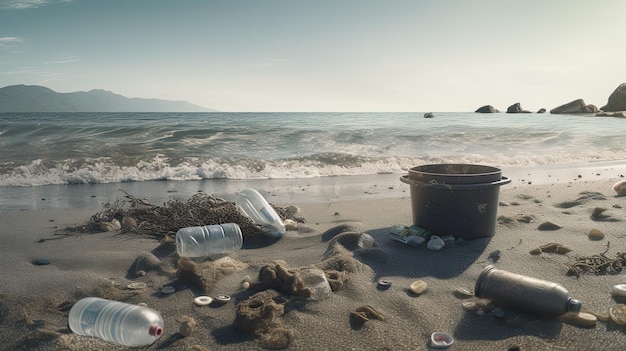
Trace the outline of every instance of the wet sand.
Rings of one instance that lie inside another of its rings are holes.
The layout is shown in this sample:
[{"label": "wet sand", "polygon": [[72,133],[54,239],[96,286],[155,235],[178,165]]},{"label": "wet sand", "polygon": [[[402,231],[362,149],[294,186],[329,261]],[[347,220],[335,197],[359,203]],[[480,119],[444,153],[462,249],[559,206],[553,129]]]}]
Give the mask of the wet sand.
[{"label": "wet sand", "polygon": [[[495,236],[454,243],[438,251],[429,251],[425,245],[412,249],[387,237],[392,225],[413,223],[409,187],[398,180],[399,175],[385,175],[351,183],[354,178],[292,181],[290,186],[275,180],[254,183],[275,205],[297,205],[306,221],[279,240],[249,240],[240,251],[207,259],[193,259],[195,272],[205,272],[201,287],[192,279],[178,279],[178,256],[153,237],[112,233],[86,234],[55,239],[54,230],[87,222],[105,200],[103,194],[89,195],[89,187],[82,195],[86,205],[66,200],[65,189],[54,196],[46,194],[33,195],[30,208],[4,208],[0,214],[0,263],[4,269],[0,281],[0,350],[124,350],[129,349],[93,338],[73,334],[67,327],[67,314],[73,302],[84,296],[98,296],[133,303],[144,303],[162,313],[165,323],[164,335],[148,349],[189,350],[195,345],[211,350],[260,350],[281,345],[287,335],[288,350],[427,350],[429,336],[437,330],[451,334],[455,341],[450,350],[622,350],[626,342],[626,327],[599,320],[594,327],[580,327],[560,318],[544,319],[504,307],[504,317],[494,315],[492,305],[474,311],[462,308],[464,300],[452,293],[457,288],[473,290],[476,279],[485,266],[494,264],[497,268],[562,284],[582,305],[582,310],[605,316],[610,306],[626,301],[610,295],[611,286],[626,283],[626,272],[606,275],[584,274],[577,278],[566,274],[576,257],[603,253],[610,258],[626,249],[626,197],[616,197],[612,185],[626,174],[621,163],[597,167],[556,169],[546,168],[503,169],[503,174],[514,181],[501,187]],[[277,263],[292,270],[310,267],[342,272],[341,283],[329,298],[318,301],[290,296],[280,300],[285,313],[274,321],[284,334],[248,334],[233,327],[238,307],[259,290],[241,288],[247,277],[255,288],[263,266],[277,267]],[[223,306],[193,306],[193,298],[204,293],[210,296],[227,293],[233,299]],[[172,182],[155,183],[149,193],[133,195],[186,196],[198,190],[167,192]],[[573,250],[565,254],[545,253],[531,255],[530,250],[548,243],[558,243]],[[198,324],[188,338],[179,333],[181,322],[189,316]],[[368,305],[373,311],[361,326],[350,313]],[[420,278],[428,284],[426,292],[418,296],[407,290],[410,284]],[[225,197],[250,184],[229,182]],[[372,247],[357,244],[366,233],[378,243]],[[591,240],[587,235],[594,228],[606,234],[602,240]],[[128,283],[145,282],[145,290],[128,290]],[[174,285],[177,292],[167,295],[159,292],[160,287]],[[380,289],[376,283],[381,279],[391,282],[389,289]],[[38,257],[51,260],[49,265],[33,265]],[[543,230],[542,223],[555,223],[560,229]],[[605,208],[601,216],[592,216],[595,208]]]}]

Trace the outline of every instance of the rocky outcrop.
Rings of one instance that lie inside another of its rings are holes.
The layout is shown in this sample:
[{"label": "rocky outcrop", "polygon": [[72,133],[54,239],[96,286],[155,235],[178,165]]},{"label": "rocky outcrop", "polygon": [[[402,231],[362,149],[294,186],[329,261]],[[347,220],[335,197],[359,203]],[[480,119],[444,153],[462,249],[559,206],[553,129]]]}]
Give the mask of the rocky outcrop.
[{"label": "rocky outcrop", "polygon": [[617,87],[615,91],[609,96],[607,105],[603,106],[601,110],[609,112],[622,111],[626,111],[626,83],[622,83],[621,85]]},{"label": "rocky outcrop", "polygon": [[594,113],[598,112],[598,108],[594,105],[591,104],[587,105],[583,99],[578,99],[571,102],[557,107],[549,111],[552,114],[569,114],[590,113]]},{"label": "rocky outcrop", "polygon": [[530,111],[524,110],[522,108],[520,103],[515,103],[507,108],[507,113],[530,113]]},{"label": "rocky outcrop", "polygon": [[499,111],[497,109],[490,105],[484,105],[476,110],[475,113],[498,113]]},{"label": "rocky outcrop", "polygon": [[607,117],[619,117],[626,118],[626,111],[618,111],[614,112],[606,111],[601,111],[597,113],[596,116]]},{"label": "rocky outcrop", "polygon": [[540,108],[537,112],[537,114],[541,114],[546,112],[546,109],[544,108]]}]

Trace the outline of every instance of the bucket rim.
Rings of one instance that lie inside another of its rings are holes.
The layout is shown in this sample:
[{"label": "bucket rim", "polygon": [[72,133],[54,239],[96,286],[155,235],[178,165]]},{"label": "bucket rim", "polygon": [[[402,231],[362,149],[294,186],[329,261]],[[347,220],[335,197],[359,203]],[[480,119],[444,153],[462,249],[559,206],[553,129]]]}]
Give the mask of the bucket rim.
[{"label": "bucket rim", "polygon": [[437,163],[433,164],[426,164],[417,166],[410,168],[408,172],[409,178],[426,182],[434,181],[438,183],[460,184],[481,183],[496,181],[501,179],[502,172],[499,168],[491,166],[478,164],[450,163]]},{"label": "bucket rim", "polygon": [[504,185],[510,183],[511,179],[507,177],[503,176],[498,180],[490,182],[484,183],[455,184],[451,184],[434,182],[423,182],[415,179],[411,179],[408,175],[404,175],[399,179],[403,182],[412,186],[424,187],[428,187],[438,189],[463,190],[470,190],[480,188],[498,186]]}]

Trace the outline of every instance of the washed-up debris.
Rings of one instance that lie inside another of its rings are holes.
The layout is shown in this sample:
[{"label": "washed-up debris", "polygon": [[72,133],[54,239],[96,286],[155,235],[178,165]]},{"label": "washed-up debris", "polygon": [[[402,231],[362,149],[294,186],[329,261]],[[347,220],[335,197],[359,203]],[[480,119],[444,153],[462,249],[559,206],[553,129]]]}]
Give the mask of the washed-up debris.
[{"label": "washed-up debris", "polygon": [[[91,216],[88,224],[65,228],[54,234],[65,236],[80,233],[121,230],[122,233],[128,232],[159,237],[172,236],[181,228],[205,225],[213,225],[225,223],[237,223],[241,228],[242,232],[249,236],[264,235],[259,225],[255,224],[251,219],[241,213],[233,201],[228,201],[218,197],[201,192],[195,194],[186,201],[170,199],[161,206],[154,205],[144,200],[131,195],[121,190],[125,195],[125,199],[105,204],[103,210]],[[305,219],[299,216],[299,209],[294,206],[281,207],[270,204],[276,211],[283,221],[287,219],[301,223],[306,223]]]},{"label": "washed-up debris", "polygon": [[434,235],[432,235],[429,240],[427,246],[429,250],[439,251],[440,250],[445,246],[445,242],[438,236]]},{"label": "washed-up debris", "polygon": [[369,305],[364,305],[359,307],[354,310],[350,311],[350,315],[353,323],[358,327],[361,327],[364,323],[372,318],[384,321],[384,316],[378,311],[373,307]]},{"label": "washed-up debris", "polygon": [[590,256],[585,256],[577,257],[574,263],[570,265],[566,275],[580,277],[580,274],[585,273],[593,273],[596,275],[616,274],[621,272],[625,264],[626,266],[626,253],[617,253],[615,258],[610,258],[606,256],[606,252],[608,252],[610,242],[607,242],[606,249],[603,253]]},{"label": "washed-up debris", "polygon": [[567,247],[557,243],[550,243],[543,245],[531,250],[529,253],[533,255],[538,255],[544,252],[546,253],[550,253],[565,254],[572,251],[571,249]]},{"label": "washed-up debris", "polygon": [[193,302],[194,304],[195,305],[201,307],[210,305],[213,301],[213,299],[212,298],[208,296],[203,295],[195,298]]},{"label": "washed-up debris", "polygon": [[437,348],[445,348],[450,347],[454,342],[454,338],[453,340],[452,336],[447,333],[443,332],[435,332],[431,334],[430,341],[430,347]]},{"label": "washed-up debris", "polygon": [[465,299],[469,298],[474,297],[474,292],[466,288],[460,287],[456,287],[453,292],[454,296],[461,299]]},{"label": "washed-up debris", "polygon": [[581,312],[577,313],[565,313],[560,319],[570,324],[582,327],[594,327],[599,319],[593,314],[585,312]]},{"label": "washed-up debris", "polygon": [[434,236],[433,233],[424,228],[413,225],[412,226],[400,225],[393,225],[389,233],[389,238],[395,241],[403,243],[411,247],[416,247],[420,245],[424,242],[430,240]]}]

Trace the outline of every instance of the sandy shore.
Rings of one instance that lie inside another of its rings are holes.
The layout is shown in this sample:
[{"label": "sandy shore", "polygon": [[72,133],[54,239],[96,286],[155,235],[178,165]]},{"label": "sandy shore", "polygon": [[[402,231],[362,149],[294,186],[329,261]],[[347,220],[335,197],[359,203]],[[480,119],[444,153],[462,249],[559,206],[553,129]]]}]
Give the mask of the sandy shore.
[{"label": "sandy shore", "polygon": [[[84,296],[99,296],[131,303],[144,303],[160,312],[165,319],[165,333],[150,349],[187,350],[196,344],[210,350],[241,350],[264,349],[273,342],[267,337],[237,331],[233,326],[238,306],[255,293],[254,289],[243,290],[241,282],[248,276],[254,287],[263,266],[275,267],[278,260],[284,268],[299,269],[312,266],[345,274],[343,283],[329,298],[319,301],[289,297],[281,300],[285,313],[275,321],[290,338],[289,350],[426,350],[431,332],[444,331],[455,337],[450,350],[623,350],[626,343],[626,327],[602,320],[592,327],[582,327],[561,319],[542,319],[505,307],[505,317],[495,317],[491,305],[477,311],[462,308],[464,300],[452,294],[456,287],[472,290],[479,274],[490,263],[501,269],[559,283],[582,303],[582,310],[605,316],[612,305],[626,302],[610,295],[611,286],[626,282],[625,272],[609,275],[582,274],[579,278],[565,275],[576,257],[604,253],[610,258],[626,249],[626,197],[616,197],[611,186],[624,175],[623,165],[605,165],[583,169],[505,169],[503,174],[514,180],[501,188],[496,235],[453,244],[432,252],[423,245],[414,249],[389,239],[390,226],[413,223],[409,187],[399,182],[397,175],[387,175],[352,184],[342,184],[341,178],[305,181],[288,185],[272,180],[261,183],[272,204],[298,206],[306,222],[276,242],[256,241],[254,245],[244,244],[243,250],[206,260],[194,260],[196,266],[211,272],[204,288],[207,295],[230,294],[234,300],[222,306],[196,307],[192,302],[203,290],[188,281],[177,281],[177,254],[157,249],[159,242],[153,238],[130,234],[102,233],[51,239],[55,230],[87,222],[104,197],[81,193],[89,204],[76,205],[75,201],[66,201],[61,193],[42,201],[34,194],[30,209],[11,208],[0,211],[0,263],[4,269],[0,281],[0,350],[122,350],[127,349],[98,339],[75,335],[67,327],[67,315],[72,303]],[[531,256],[530,250],[548,243],[558,243],[573,250],[565,254],[544,253]],[[383,317],[371,317],[359,327],[350,312],[369,305]],[[185,316],[193,318],[197,324],[191,336],[184,337],[178,332]],[[427,291],[418,297],[406,289],[418,278],[428,283]],[[371,235],[378,245],[364,248],[356,243],[365,234]],[[602,240],[590,240],[587,233],[594,228],[606,234]],[[159,292],[160,286],[175,285],[178,291],[168,296]],[[146,282],[147,289],[127,290],[130,282]],[[381,278],[393,283],[386,291],[376,287]],[[539,226],[549,221],[561,229],[543,230]],[[48,258],[50,265],[33,265],[33,259]],[[606,209],[601,216],[591,216],[596,207]],[[233,195],[243,183],[226,187]],[[53,206],[50,200],[59,201],[66,206]],[[137,270],[145,270],[145,276],[137,276]],[[184,197],[185,191],[173,194]]]}]

